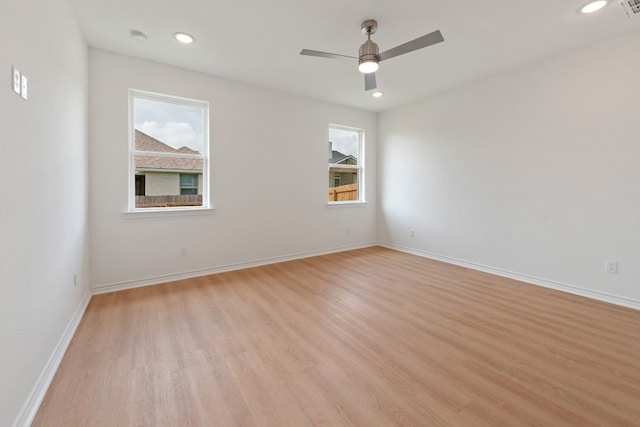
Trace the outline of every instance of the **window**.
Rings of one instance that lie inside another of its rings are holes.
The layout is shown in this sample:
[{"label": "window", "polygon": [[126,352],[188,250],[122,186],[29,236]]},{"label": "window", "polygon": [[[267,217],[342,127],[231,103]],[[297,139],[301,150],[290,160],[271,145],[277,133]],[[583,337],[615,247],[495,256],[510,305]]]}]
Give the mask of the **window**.
[{"label": "window", "polygon": [[180,174],[180,195],[187,195],[198,194],[198,175],[194,174]]},{"label": "window", "polygon": [[343,202],[364,202],[364,130],[331,125],[329,129],[328,166],[328,177],[329,181],[328,198],[328,203]]},{"label": "window", "polygon": [[138,196],[144,196],[145,194],[145,175],[135,175],[135,195]]},{"label": "window", "polygon": [[204,102],[139,91],[131,89],[130,94],[131,127],[130,131],[129,204],[129,211],[149,209],[191,209],[209,207],[208,180],[209,151],[208,130],[208,103]]}]

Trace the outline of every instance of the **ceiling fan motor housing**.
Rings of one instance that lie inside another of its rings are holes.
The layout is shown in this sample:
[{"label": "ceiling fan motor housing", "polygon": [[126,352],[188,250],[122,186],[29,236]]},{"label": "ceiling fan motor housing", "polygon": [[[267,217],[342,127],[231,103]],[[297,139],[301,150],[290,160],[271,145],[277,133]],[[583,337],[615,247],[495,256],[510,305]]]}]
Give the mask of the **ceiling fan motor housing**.
[{"label": "ceiling fan motor housing", "polygon": [[378,62],[379,47],[376,43],[370,40],[368,40],[362,44],[359,50],[359,63],[368,62]]},{"label": "ceiling fan motor housing", "polygon": [[361,30],[363,34],[367,35],[367,41],[360,46],[359,53],[359,64],[367,62],[373,62],[378,63],[379,48],[377,44],[370,39],[371,35],[377,31],[377,21],[370,19],[362,22],[361,26]]}]

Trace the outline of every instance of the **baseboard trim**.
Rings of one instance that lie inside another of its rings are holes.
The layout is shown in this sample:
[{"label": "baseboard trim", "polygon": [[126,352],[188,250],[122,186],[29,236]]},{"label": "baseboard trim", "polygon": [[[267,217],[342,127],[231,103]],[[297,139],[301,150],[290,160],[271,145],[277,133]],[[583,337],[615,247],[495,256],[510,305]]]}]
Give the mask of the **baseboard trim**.
[{"label": "baseboard trim", "polygon": [[136,280],[93,286],[90,291],[95,295],[153,285],[220,273],[254,267],[318,256],[376,246],[376,242],[367,243],[335,247],[327,249],[267,258],[232,264],[228,264],[210,268],[194,270],[179,273],[150,277]]},{"label": "baseboard trim", "polygon": [[13,427],[29,427],[33,421],[51,383],[66,351],[78,327],[91,298],[91,293],[87,290],[55,347],[45,366],[36,382],[13,424]]},{"label": "baseboard trim", "polygon": [[640,310],[640,301],[596,291],[586,289],[581,287],[559,282],[488,266],[451,257],[394,244],[384,243],[379,243],[379,246],[423,257],[456,265],[463,267],[517,280],[523,282],[569,293],[633,309]]}]

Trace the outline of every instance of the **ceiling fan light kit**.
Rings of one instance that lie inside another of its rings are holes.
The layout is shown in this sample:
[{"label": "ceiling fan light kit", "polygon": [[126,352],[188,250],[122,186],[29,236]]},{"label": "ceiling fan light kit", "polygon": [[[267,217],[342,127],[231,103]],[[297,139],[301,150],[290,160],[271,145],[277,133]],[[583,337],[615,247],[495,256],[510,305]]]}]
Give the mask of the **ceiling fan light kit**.
[{"label": "ceiling fan light kit", "polygon": [[358,68],[360,72],[365,74],[372,73],[373,73],[378,70],[379,66],[378,62],[374,59],[366,60],[360,59],[360,62]]},{"label": "ceiling fan light kit", "polygon": [[439,30],[433,32],[395,47],[379,54],[379,48],[377,44],[371,40],[371,35],[377,31],[377,20],[369,19],[362,22],[361,27],[361,32],[367,36],[367,40],[360,46],[358,57],[312,50],[302,49],[300,53],[302,55],[339,59],[358,59],[358,70],[364,74],[365,82],[365,91],[373,90],[377,88],[375,73],[379,67],[379,62],[397,56],[430,46],[445,41]]}]

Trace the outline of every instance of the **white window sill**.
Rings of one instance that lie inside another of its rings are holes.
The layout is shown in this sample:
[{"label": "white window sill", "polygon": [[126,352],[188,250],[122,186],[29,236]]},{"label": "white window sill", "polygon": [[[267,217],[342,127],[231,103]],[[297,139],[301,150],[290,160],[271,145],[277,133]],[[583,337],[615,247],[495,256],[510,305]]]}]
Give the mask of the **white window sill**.
[{"label": "white window sill", "polygon": [[146,208],[122,212],[123,217],[126,219],[140,219],[149,218],[172,217],[187,216],[210,215],[214,213],[214,207],[204,208],[181,208],[177,207],[175,208]]},{"label": "white window sill", "polygon": [[354,201],[349,201],[345,202],[330,202],[326,204],[326,207],[330,209],[337,208],[348,208],[361,207],[365,207],[367,206],[367,202]]}]

